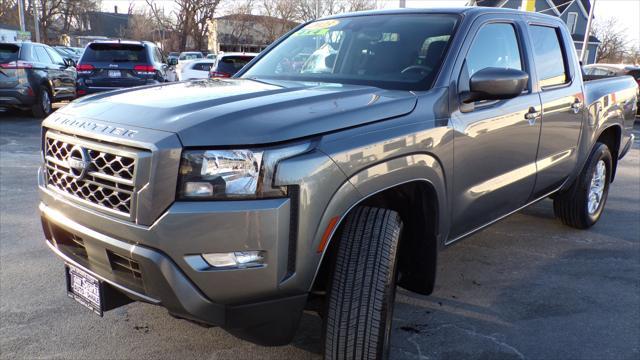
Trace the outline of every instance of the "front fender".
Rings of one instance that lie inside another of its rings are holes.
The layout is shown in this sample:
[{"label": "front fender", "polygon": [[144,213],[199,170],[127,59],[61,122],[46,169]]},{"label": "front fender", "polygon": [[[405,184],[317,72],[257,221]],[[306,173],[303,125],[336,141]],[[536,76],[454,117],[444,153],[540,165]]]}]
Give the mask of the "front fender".
[{"label": "front fender", "polygon": [[[350,177],[336,192],[329,202],[323,214],[318,228],[313,238],[312,249],[321,255],[316,265],[316,269],[313,279],[309,284],[310,288],[314,282],[320,266],[335,233],[348,214],[350,210],[370,197],[388,189],[411,182],[425,182],[432,187],[437,197],[436,209],[440,212],[437,216],[439,221],[438,229],[448,229],[448,222],[449,218],[444,212],[446,201],[446,189],[443,170],[436,158],[428,154],[410,154],[385,161],[364,169]],[[444,232],[439,232],[437,236],[438,244],[444,244]],[[328,242],[324,241],[328,236]]]}]

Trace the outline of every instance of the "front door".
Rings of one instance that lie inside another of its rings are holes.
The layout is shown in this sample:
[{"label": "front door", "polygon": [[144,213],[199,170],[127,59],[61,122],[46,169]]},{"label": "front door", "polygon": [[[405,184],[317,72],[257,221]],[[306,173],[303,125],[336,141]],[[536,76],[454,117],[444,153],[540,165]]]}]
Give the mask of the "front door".
[{"label": "front door", "polygon": [[[533,92],[530,78],[528,89],[519,96],[508,100],[478,102],[471,104],[460,104],[460,108],[452,113],[452,125],[454,129],[454,150],[452,226],[449,237],[452,241],[525,205],[533,189],[536,176],[536,155],[540,132],[540,96]],[[524,28],[512,18],[475,24],[476,33],[466,54],[458,82],[458,90],[463,91],[469,87],[469,78],[478,71],[490,67],[514,68],[531,74],[523,50],[522,41]]]}]

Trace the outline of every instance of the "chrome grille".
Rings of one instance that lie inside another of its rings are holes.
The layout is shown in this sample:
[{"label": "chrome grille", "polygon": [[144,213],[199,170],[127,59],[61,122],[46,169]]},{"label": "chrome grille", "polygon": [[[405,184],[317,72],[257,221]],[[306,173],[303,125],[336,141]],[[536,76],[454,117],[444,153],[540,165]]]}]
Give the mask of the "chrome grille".
[{"label": "chrome grille", "polygon": [[136,156],[134,152],[125,150],[100,143],[96,143],[54,132],[48,131],[45,137],[44,150],[47,181],[49,186],[91,205],[129,216],[133,205],[135,189]]}]

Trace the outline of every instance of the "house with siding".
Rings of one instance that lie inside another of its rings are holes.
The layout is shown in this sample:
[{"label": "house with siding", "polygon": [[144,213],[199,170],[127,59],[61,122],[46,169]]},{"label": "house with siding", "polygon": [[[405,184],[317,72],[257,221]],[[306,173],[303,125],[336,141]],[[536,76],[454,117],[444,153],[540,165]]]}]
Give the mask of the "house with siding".
[{"label": "house with siding", "polygon": [[[590,0],[486,0],[469,0],[467,4],[469,6],[499,7],[506,8],[519,9],[538,12],[559,17],[566,23],[571,33],[577,51],[580,56],[591,6]],[[590,64],[595,63],[598,49],[600,42],[595,36],[590,36],[587,49],[585,64]]]}]

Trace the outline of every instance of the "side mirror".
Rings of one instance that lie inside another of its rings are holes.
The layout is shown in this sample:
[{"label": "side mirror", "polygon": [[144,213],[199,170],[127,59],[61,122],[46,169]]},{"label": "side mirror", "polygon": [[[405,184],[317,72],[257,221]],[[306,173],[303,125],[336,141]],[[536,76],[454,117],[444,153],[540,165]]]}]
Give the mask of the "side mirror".
[{"label": "side mirror", "polygon": [[526,89],[529,78],[528,74],[520,70],[503,68],[495,68],[491,67],[480,70],[473,75],[469,81],[469,91],[461,93],[461,100],[465,103],[484,100],[497,100],[510,99],[518,96]]},{"label": "side mirror", "polygon": [[177,65],[178,61],[178,59],[173,57],[168,59],[168,65]]},{"label": "side mirror", "polygon": [[71,58],[66,58],[65,57],[64,62],[67,67],[76,67],[76,62]]}]

